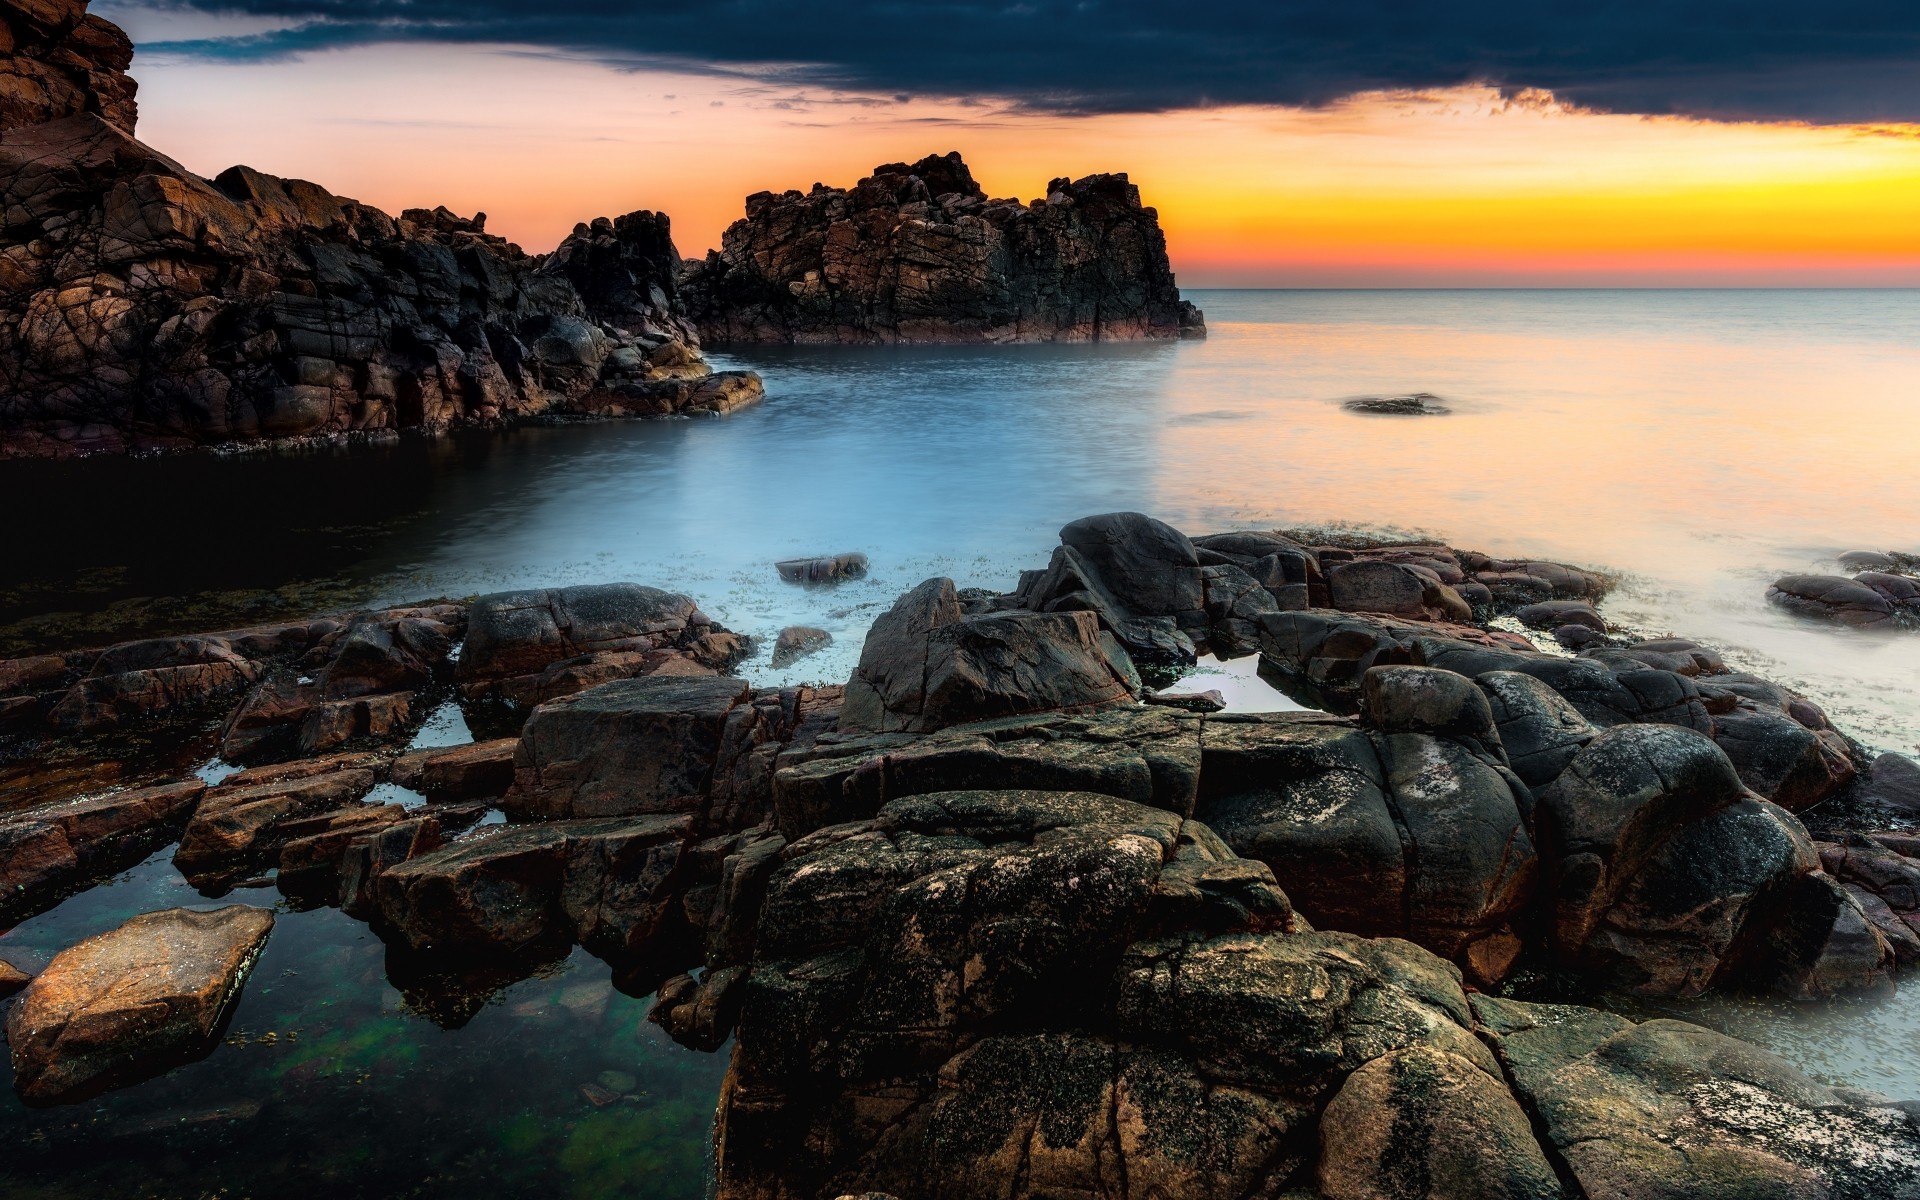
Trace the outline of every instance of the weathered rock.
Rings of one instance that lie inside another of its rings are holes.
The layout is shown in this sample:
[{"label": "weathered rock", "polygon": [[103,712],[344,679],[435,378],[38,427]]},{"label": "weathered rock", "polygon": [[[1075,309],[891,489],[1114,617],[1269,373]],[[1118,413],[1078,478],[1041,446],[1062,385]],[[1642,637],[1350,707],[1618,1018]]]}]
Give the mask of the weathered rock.
[{"label": "weathered rock", "polygon": [[1363,559],[1333,565],[1326,573],[1332,606],[1343,611],[1377,613],[1420,619],[1471,621],[1472,608],[1452,589],[1427,572],[1402,563]]},{"label": "weathered rock", "polygon": [[1778,994],[1797,999],[1827,998],[1838,994],[1893,990],[1896,959],[1894,947],[1875,925],[1850,891],[1823,871],[1814,870],[1789,881],[1763,900],[1761,944],[1748,952],[1754,981]]},{"label": "weathered rock", "polygon": [[775,563],[776,570],[783,580],[790,583],[829,584],[864,577],[868,569],[869,563],[866,554],[853,553],[784,560]]},{"label": "weathered rock", "polygon": [[[259,676],[259,668],[222,638],[208,637],[147,640],[108,648],[99,655],[88,674],[62,695],[47,714],[49,724],[68,734],[90,734],[140,720],[191,715],[244,688]],[[4,436],[5,411],[0,407],[0,436]]]},{"label": "weathered rock", "polygon": [[0,998],[8,997],[23,989],[31,982],[32,976],[23,970],[4,960],[0,960]]},{"label": "weathered rock", "polygon": [[770,664],[773,669],[779,670],[830,645],[832,641],[831,634],[818,628],[803,626],[790,626],[781,630],[777,637],[772,651]]},{"label": "weathered rock", "polygon": [[690,823],[685,816],[659,816],[552,822],[514,827],[466,839],[387,868],[372,881],[384,921],[413,949],[461,953],[524,954],[575,940],[604,953],[642,953],[663,931],[676,906],[672,886]]},{"label": "weathered rock", "polygon": [[1531,788],[1551,782],[1597,734],[1584,716],[1546,683],[1517,671],[1489,671],[1474,680],[1487,697],[1499,738],[1513,771]]},{"label": "weathered rock", "polygon": [[1657,1020],[1635,1025],[1623,1018],[1587,1009],[1520,1003],[1475,995],[1472,1004],[1516,1091],[1585,1195],[1673,1200],[1746,1200],[1751,1197],[1818,1197],[1851,1200],[1895,1200],[1920,1190],[1920,1131],[1905,1110],[1862,1103],[1814,1082],[1776,1057],[1711,1031],[1677,1021]]},{"label": "weathered rock", "polygon": [[1536,1140],[1527,1116],[1498,1075],[1461,1056],[1423,1045],[1381,1055],[1350,1075],[1320,1116],[1319,1194],[1327,1200],[1550,1200],[1563,1194],[1559,1179]]},{"label": "weathered rock", "polygon": [[1155,211],[1143,206],[1125,174],[1053,180],[1045,199],[1029,205],[986,197],[956,152],[908,163],[883,164],[851,190],[816,185],[812,192],[757,193],[746,199],[746,216],[725,230],[721,249],[688,266],[679,281],[689,312],[708,342],[977,342],[1114,340],[1203,336],[1201,312],[1178,296]]},{"label": "weathered rock", "polygon": [[1077,712],[1131,702],[1140,685],[1125,651],[1085,612],[1036,613],[1009,611],[969,617],[961,611],[951,579],[933,579],[910,591],[872,625],[847,692],[839,723],[843,729],[877,732],[926,732],[975,720],[1052,711]]},{"label": "weathered rock", "polygon": [[514,758],[520,741],[515,737],[445,748],[422,749],[403,756],[394,763],[391,777],[394,784],[419,792],[434,802],[453,802],[505,795],[514,782]]},{"label": "weathered rock", "polygon": [[[705,616],[689,597],[635,584],[619,583],[493,594],[477,599],[470,608],[467,638],[454,677],[469,697],[496,696],[521,702],[542,702],[618,678],[662,673],[668,659],[677,659],[702,669],[726,668],[744,648],[739,640]],[[610,671],[594,671],[603,662]]]},{"label": "weathered rock", "polygon": [[215,883],[237,870],[274,861],[284,840],[283,828],[295,819],[343,808],[368,793],[376,783],[373,771],[349,768],[315,775],[261,783],[225,784],[205,792],[175,854],[173,863],[195,883]]},{"label": "weathered rock", "polygon": [[1723,752],[1699,735],[1667,725],[1625,725],[1607,731],[1587,746],[1540,796],[1534,819],[1555,911],[1553,945],[1561,961],[1636,990],[1663,995],[1696,995],[1738,964],[1733,957],[1756,899],[1818,866],[1810,840],[1792,817],[1746,790]]},{"label": "weathered rock", "polygon": [[[499,423],[540,414],[609,411],[608,397],[630,388],[648,396],[650,410],[714,406],[719,399],[697,357],[690,328],[673,316],[676,260],[663,216],[642,212],[574,236],[543,263],[446,209],[409,209],[396,218],[316,186],[234,167],[207,181],[135,140],[129,44],[121,31],[75,4],[36,2],[5,8],[7,52],[0,74],[0,197],[9,262],[0,313],[0,454],[56,454]],[[758,379],[742,377],[723,394],[758,393]]]},{"label": "weathered rock", "polygon": [[7,1020],[7,1038],[13,1062],[16,1090],[30,1103],[65,1103],[141,1079],[208,1052],[223,1014],[232,1005],[274,923],[271,912],[242,905],[205,912],[177,909],[145,914],[61,952],[13,1004]]},{"label": "weathered rock", "polygon": [[773,780],[772,813],[777,830],[792,840],[824,826],[871,818],[890,800],[925,793],[988,787],[1094,792],[1183,814],[1193,809],[1201,762],[1200,718],[1170,710],[1122,708],[1077,716],[1053,714],[956,726],[927,736],[882,735],[848,740],[839,735],[781,753]]},{"label": "weathered rock", "polygon": [[1451,412],[1450,408],[1439,402],[1439,397],[1425,392],[1407,395],[1376,397],[1362,397],[1345,401],[1342,406],[1347,411],[1375,415],[1406,416],[1433,415],[1445,415]]},{"label": "weathered rock", "polygon": [[514,787],[501,804],[513,815],[544,818],[621,816],[678,813],[697,816],[703,813],[729,715],[751,695],[747,683],[731,677],[655,677],[614,682],[539,706],[529,718],[516,753]]},{"label": "weathered rock", "polygon": [[1863,798],[1883,806],[1895,813],[1903,815],[1920,815],[1920,765],[1907,756],[1896,753],[1883,753],[1874,758],[1861,788]]},{"label": "weathered rock", "polygon": [[1766,591],[1767,600],[1795,614],[1862,628],[1878,628],[1892,625],[1903,608],[1892,599],[1864,582],[1837,576],[1795,575],[1776,580]]},{"label": "weathered rock", "polygon": [[0,816],[0,916],[20,918],[56,902],[66,890],[91,878],[128,868],[181,834],[206,788],[199,780],[193,780],[31,808]]},{"label": "weathered rock", "polygon": [[1544,630],[1554,630],[1567,625],[1579,626],[1603,635],[1608,632],[1607,624],[1586,600],[1546,601],[1522,606],[1513,614],[1529,627]]},{"label": "weathered rock", "polygon": [[406,810],[398,805],[361,805],[285,822],[276,831],[282,843],[278,853],[275,883],[282,894],[299,900],[336,903],[340,893],[340,865],[349,847],[409,818]]}]

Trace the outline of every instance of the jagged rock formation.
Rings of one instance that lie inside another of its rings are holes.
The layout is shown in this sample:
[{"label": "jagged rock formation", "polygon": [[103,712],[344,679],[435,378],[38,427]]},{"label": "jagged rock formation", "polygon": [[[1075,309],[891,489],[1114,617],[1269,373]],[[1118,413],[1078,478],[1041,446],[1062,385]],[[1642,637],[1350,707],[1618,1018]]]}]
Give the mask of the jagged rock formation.
[{"label": "jagged rock formation", "polygon": [[713,342],[842,343],[1081,341],[1205,336],[1202,313],[1178,294],[1155,210],[1144,207],[1125,173],[1052,180],[1044,198],[1031,202],[989,199],[957,152],[880,166],[851,190],[815,184],[811,192],[756,193],[746,200],[746,217],[726,229],[722,249],[686,266],[681,291],[703,338]]},{"label": "jagged rock formation", "polygon": [[53,454],[407,429],[434,431],[550,414],[641,415],[732,409],[759,396],[757,376],[711,374],[675,304],[674,254],[665,217],[645,212],[579,226],[553,255],[538,259],[445,209],[409,209],[397,218],[304,181],[279,179],[241,166],[204,180],[134,138],[133,82],[123,74],[132,53],[123,34],[73,0],[0,0],[0,35],[11,52],[0,70],[0,454]]}]

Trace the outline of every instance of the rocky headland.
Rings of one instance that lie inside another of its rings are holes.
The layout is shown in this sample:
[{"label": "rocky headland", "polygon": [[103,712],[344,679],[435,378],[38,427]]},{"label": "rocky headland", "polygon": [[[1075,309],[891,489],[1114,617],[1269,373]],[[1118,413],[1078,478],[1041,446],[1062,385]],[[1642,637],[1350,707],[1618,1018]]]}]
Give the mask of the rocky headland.
[{"label": "rocky headland", "polygon": [[[1072,522],[1050,561],[1003,595],[929,579],[877,620],[845,685],[763,688],[730,674],[747,647],[685,597],[628,583],[507,593],[0,663],[8,784],[0,869],[11,917],[33,912],[172,841],[175,865],[206,894],[269,883],[294,907],[336,904],[387,940],[389,975],[418,1011],[458,1025],[500,984],[584,945],[687,1046],[734,1046],[718,1120],[719,1195],[726,1197],[1101,1195],[1401,1197],[1912,1197],[1920,1187],[1920,1111],[1883,1096],[1819,1083],[1765,1052],[1679,1020],[1636,1021],[1562,1000],[1622,991],[1675,1001],[1717,990],[1762,992],[1796,1003],[1887,990],[1920,953],[1920,850],[1887,800],[1915,766],[1853,744],[1804,696],[1735,670],[1694,642],[1624,637],[1594,609],[1609,580],[1573,567],[1425,545],[1326,545],[1266,530],[1193,537],[1136,513]],[[1141,704],[1146,682],[1177,674],[1200,653],[1247,656],[1313,711],[1252,714]],[[21,1029],[61,1031],[132,936],[75,945],[14,1002]],[[100,1044],[36,1032],[12,1045],[17,1067],[43,1103],[99,1086]],[[234,930],[164,976],[182,996],[232,995],[257,927],[234,915]],[[163,1030],[110,1019],[99,1026],[125,1063],[171,1062],[215,1017],[203,998]],[[458,702],[481,740],[450,748],[402,749],[431,706]],[[211,750],[243,769],[208,782],[182,769]]]},{"label": "rocky headland", "polygon": [[725,230],[721,249],[688,264],[679,281],[690,317],[710,342],[836,343],[1101,341],[1205,336],[1201,311],[1179,296],[1155,210],[1144,205],[1125,172],[1051,181],[1044,197],[1028,202],[989,198],[956,152],[879,166],[850,190],[816,183],[809,192],[760,192],[746,198],[746,216]]},{"label": "rocky headland", "polygon": [[0,0],[0,456],[42,456],[487,426],[548,416],[643,416],[728,411],[759,398],[760,380],[749,372],[712,373],[677,300],[678,258],[665,216],[645,211],[581,224],[552,254],[534,257],[485,230],[484,214],[465,219],[443,209],[408,209],[397,218],[306,181],[281,179],[238,165],[207,181],[136,139],[131,44],[117,27],[85,12],[85,0]]}]

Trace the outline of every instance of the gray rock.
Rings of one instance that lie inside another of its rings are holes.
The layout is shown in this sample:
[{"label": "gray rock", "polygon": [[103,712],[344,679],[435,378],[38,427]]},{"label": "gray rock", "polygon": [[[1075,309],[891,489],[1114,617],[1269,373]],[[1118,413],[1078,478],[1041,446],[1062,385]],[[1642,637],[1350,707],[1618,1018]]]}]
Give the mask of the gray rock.
[{"label": "gray rock", "polygon": [[864,577],[869,567],[869,560],[864,553],[847,553],[836,555],[783,560],[774,564],[778,573],[785,582],[812,584],[828,584]]},{"label": "gray rock", "polygon": [[749,685],[737,678],[654,676],[610,683],[539,706],[529,717],[515,757],[515,783],[501,804],[510,814],[541,819],[676,814],[699,815],[704,812],[730,714],[750,697]]},{"label": "gray rock", "polygon": [[969,617],[960,608],[951,580],[935,578],[910,591],[873,624],[848,689],[840,720],[842,729],[876,732],[926,732],[975,720],[1053,711],[1076,712],[1132,702],[1140,684],[1125,650],[1086,612],[1038,613],[1007,611]]}]

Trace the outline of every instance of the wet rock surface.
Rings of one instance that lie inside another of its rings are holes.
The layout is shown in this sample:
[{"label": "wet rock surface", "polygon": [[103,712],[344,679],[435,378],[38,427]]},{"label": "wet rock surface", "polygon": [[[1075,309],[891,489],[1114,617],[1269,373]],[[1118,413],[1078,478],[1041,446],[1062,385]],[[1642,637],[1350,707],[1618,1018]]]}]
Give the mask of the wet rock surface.
[{"label": "wet rock surface", "polygon": [[957,153],[882,165],[850,190],[815,184],[811,192],[757,193],[746,199],[746,215],[723,233],[722,248],[687,266],[679,283],[690,317],[710,342],[851,343],[1081,341],[1204,336],[1200,310],[1179,298],[1155,210],[1145,207],[1125,173],[1052,180],[1044,198],[1029,203],[988,198]]},{"label": "wet rock surface", "polygon": [[[27,801],[0,822],[99,856],[15,855],[57,869],[22,893],[57,898],[115,855],[185,831],[174,860],[204,890],[273,883],[292,909],[335,903],[386,941],[389,975],[415,1009],[457,1027],[496,989],[584,945],[676,1040],[707,1050],[735,1041],[719,1129],[722,1196],[1004,1195],[1012,1178],[1058,1194],[1453,1196],[1657,1194],[1659,1154],[1694,1152],[1698,1194],[1896,1196],[1916,1180],[1904,1110],[1852,1093],[1794,1091],[1777,1059],[1693,1041],[1704,1030],[1493,998],[1539,986],[1626,989],[1669,1001],[1735,988],[1805,1001],[1886,990],[1920,947],[1920,838],[1839,825],[1827,814],[1893,812],[1911,764],[1894,754],[1868,760],[1808,701],[1681,639],[1635,640],[1600,619],[1603,577],[1553,563],[1501,561],[1433,544],[1344,547],[1262,530],[1190,537],[1138,513],[1072,522],[1052,563],[1003,596],[927,580],[877,621],[847,688],[759,688],[723,673],[745,646],[684,597],[630,584],[536,590],[5,662],[0,683],[18,704],[9,745],[89,747],[132,730],[247,747],[256,764],[219,780]],[[1202,651],[1260,654],[1262,674],[1338,711],[1236,713],[1149,703],[1135,665]],[[253,674],[250,686],[209,689],[181,712],[134,710],[92,731],[51,717],[86,682],[216,664]],[[316,710],[387,697],[410,716],[327,749],[301,736]],[[417,712],[452,699],[491,737],[471,745],[400,751]],[[1579,654],[1551,652],[1487,622],[1529,609],[1537,624],[1595,636]],[[1515,1065],[1560,1024],[1605,1033],[1530,1075]],[[1700,1091],[1680,1061],[1695,1051],[1740,1088]],[[1816,1147],[1807,1122],[1828,1119],[1852,1141]]]},{"label": "wet rock surface", "polygon": [[1404,416],[1445,415],[1452,411],[1436,396],[1425,392],[1398,396],[1360,397],[1345,401],[1342,406],[1346,411],[1371,415]]},{"label": "wet rock surface", "polygon": [[149,1075],[209,1050],[222,1015],[231,1004],[273,926],[272,913],[243,905],[206,912],[178,909],[146,914],[61,952],[13,1002],[7,1017],[7,1037],[18,1092],[27,1101],[41,1103],[69,1101]]}]

